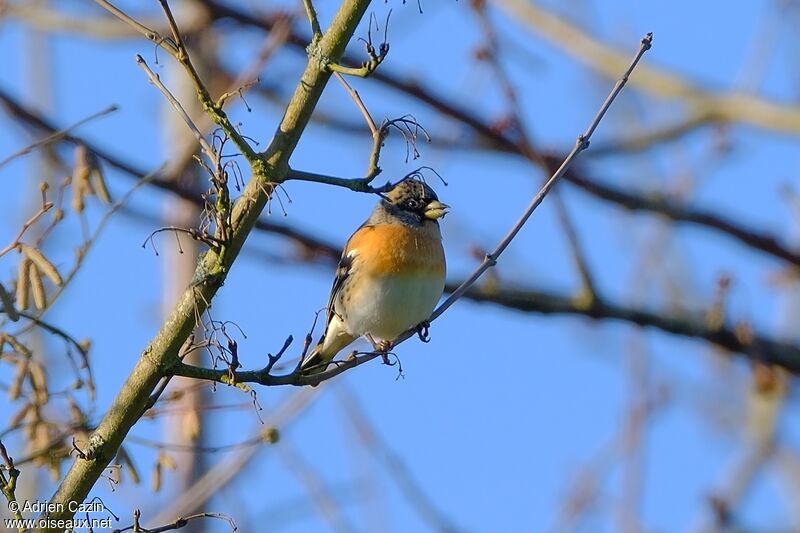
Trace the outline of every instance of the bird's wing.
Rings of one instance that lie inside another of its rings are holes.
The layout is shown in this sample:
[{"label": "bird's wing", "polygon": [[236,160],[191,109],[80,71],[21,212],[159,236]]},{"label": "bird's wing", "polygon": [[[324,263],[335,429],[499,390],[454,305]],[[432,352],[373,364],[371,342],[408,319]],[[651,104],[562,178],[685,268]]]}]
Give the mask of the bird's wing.
[{"label": "bird's wing", "polygon": [[338,296],[352,272],[354,261],[358,252],[356,251],[357,242],[363,235],[363,230],[371,230],[375,227],[367,221],[355,231],[346,244],[336,270],[332,288],[326,308],[326,316],[325,331],[331,322],[336,313],[336,302]]},{"label": "bird's wing", "polygon": [[337,266],[336,272],[328,302],[326,308],[326,330],[336,312],[336,300],[343,286],[350,275],[355,255],[353,251],[345,248]]}]

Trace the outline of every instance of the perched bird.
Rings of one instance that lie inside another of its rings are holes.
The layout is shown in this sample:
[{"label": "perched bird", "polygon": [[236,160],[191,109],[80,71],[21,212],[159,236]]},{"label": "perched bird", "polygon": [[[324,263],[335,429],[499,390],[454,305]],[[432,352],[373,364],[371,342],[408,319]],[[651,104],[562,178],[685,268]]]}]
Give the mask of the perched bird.
[{"label": "perched bird", "polygon": [[369,218],[348,240],[339,263],[327,307],[325,330],[318,344],[303,362],[302,367],[312,374],[324,371],[336,354],[362,336],[366,337],[376,350],[385,350],[389,342],[408,329],[418,326],[430,316],[444,290],[446,266],[438,220],[448,212],[449,206],[439,201],[435,192],[421,180],[409,178],[401,181],[386,193],[381,193],[381,199]]}]

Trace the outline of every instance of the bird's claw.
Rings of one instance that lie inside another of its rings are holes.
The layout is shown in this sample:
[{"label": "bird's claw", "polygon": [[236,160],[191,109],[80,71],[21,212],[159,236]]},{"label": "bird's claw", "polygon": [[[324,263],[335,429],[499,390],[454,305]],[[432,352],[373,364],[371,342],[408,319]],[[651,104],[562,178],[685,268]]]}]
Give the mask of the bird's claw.
[{"label": "bird's claw", "polygon": [[416,332],[420,340],[424,343],[428,343],[430,340],[430,335],[429,330],[430,326],[430,322],[424,321],[418,325],[416,329]]},{"label": "bird's claw", "polygon": [[380,354],[384,364],[390,365],[391,367],[392,364],[389,359],[389,355],[391,347],[391,341],[387,340],[382,340],[378,342],[373,342],[373,347],[376,353]]}]

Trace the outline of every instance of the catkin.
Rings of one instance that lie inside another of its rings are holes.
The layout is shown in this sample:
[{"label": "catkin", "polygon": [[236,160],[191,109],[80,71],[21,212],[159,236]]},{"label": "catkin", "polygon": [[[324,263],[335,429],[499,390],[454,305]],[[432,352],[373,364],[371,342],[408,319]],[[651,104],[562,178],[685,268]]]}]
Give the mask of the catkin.
[{"label": "catkin", "polygon": [[24,310],[28,308],[29,302],[30,283],[29,278],[29,267],[32,263],[28,257],[23,257],[19,265],[19,269],[16,290],[16,300],[19,309]]},{"label": "catkin", "polygon": [[29,270],[30,285],[32,290],[34,304],[37,310],[42,310],[46,308],[46,296],[40,271],[34,263],[30,263]]},{"label": "catkin", "polygon": [[38,268],[41,272],[49,278],[52,282],[58,286],[62,285],[63,281],[55,266],[36,248],[23,244],[20,245],[23,254],[29,258]]},{"label": "catkin", "polygon": [[93,185],[96,195],[103,203],[108,204],[112,203],[111,197],[106,184],[103,172],[97,161],[95,161],[91,173],[91,184]]}]

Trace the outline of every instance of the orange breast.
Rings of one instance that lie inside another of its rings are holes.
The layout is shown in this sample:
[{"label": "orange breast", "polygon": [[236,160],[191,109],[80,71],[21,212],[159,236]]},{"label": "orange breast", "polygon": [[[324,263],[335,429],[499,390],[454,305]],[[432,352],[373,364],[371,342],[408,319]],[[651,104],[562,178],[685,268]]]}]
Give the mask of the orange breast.
[{"label": "orange breast", "polygon": [[366,226],[357,231],[348,243],[347,250],[356,250],[359,264],[359,269],[363,268],[365,273],[375,275],[427,273],[443,275],[445,271],[445,259],[441,240],[436,228],[415,229],[399,224],[380,224],[373,226]]}]

